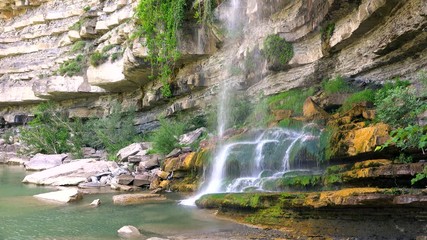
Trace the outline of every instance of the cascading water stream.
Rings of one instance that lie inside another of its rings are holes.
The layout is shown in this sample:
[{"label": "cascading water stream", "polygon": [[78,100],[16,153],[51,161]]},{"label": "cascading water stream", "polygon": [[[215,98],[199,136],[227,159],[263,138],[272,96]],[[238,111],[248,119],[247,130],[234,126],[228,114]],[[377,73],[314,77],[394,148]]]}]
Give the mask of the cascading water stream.
[{"label": "cascading water stream", "polygon": [[[259,133],[257,137],[247,140],[228,143],[222,143],[225,131],[230,127],[229,118],[229,114],[230,95],[234,94],[233,89],[233,81],[230,79],[219,84],[218,99],[218,126],[217,130],[220,141],[217,147],[216,153],[212,161],[212,165],[209,172],[206,176],[205,181],[198,194],[191,198],[181,201],[182,205],[194,205],[196,200],[206,194],[224,192],[240,192],[248,189],[263,190],[263,183],[264,179],[278,178],[290,169],[291,154],[295,146],[309,138],[308,135],[298,132],[280,128],[268,129]],[[228,41],[234,41],[233,37],[237,32],[241,32],[245,25],[245,18],[246,8],[242,7],[244,3],[239,0],[230,0],[226,3],[222,18],[229,35]],[[230,166],[231,157],[241,152],[248,154],[244,156],[238,156],[234,163],[238,165],[241,172],[236,172],[234,177],[226,176]],[[233,58],[227,64],[231,66]],[[272,151],[274,156],[270,156]]]},{"label": "cascading water stream", "polygon": [[[283,146],[285,150],[278,159],[282,159],[281,168],[265,179],[279,178],[289,169],[291,153],[296,144],[312,137],[311,135],[306,134],[279,128],[268,129],[259,134],[259,135],[254,141],[241,141],[230,143],[223,145],[219,148],[218,154],[214,157],[210,175],[208,175],[206,184],[197,195],[189,199],[182,201],[181,204],[186,205],[193,205],[197,199],[206,194],[224,192],[240,192],[252,187],[257,190],[263,190],[262,185],[264,177],[262,175],[266,158],[266,154],[264,151],[266,145],[273,144],[276,151],[281,151],[280,146]],[[225,184],[226,177],[225,174],[227,165],[227,161],[235,149],[246,146],[250,146],[254,153],[254,157],[249,161],[252,161],[250,166],[253,166],[248,176],[243,176],[233,179],[230,184]]]}]

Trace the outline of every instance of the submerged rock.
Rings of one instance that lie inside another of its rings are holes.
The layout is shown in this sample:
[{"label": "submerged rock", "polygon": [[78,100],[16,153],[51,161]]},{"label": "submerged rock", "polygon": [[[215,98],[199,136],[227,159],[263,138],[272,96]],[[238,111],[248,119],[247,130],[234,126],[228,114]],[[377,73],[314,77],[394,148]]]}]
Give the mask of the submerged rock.
[{"label": "submerged rock", "polygon": [[136,227],[129,225],[125,226],[124,226],[117,231],[119,236],[122,238],[138,238],[142,236],[142,235],[139,230]]},{"label": "submerged rock", "polygon": [[54,201],[58,202],[65,203],[76,201],[82,199],[83,195],[76,189],[72,188],[74,189],[69,189],[52,192],[35,195],[34,196],[34,197],[45,200]]}]

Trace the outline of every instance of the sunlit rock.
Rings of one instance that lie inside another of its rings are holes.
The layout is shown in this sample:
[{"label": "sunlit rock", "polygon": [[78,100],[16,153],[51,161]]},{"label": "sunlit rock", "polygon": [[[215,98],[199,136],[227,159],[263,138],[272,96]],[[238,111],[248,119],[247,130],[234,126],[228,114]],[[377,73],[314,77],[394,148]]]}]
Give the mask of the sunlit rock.
[{"label": "sunlit rock", "polygon": [[117,231],[119,236],[119,237],[128,239],[139,238],[142,236],[142,235],[136,227],[128,225],[129,226],[124,226]]},{"label": "sunlit rock", "polygon": [[167,199],[163,195],[157,194],[139,193],[141,194],[125,194],[117,195],[113,196],[113,203],[119,205],[126,205],[141,204],[149,202],[157,202],[166,200]]},{"label": "sunlit rock", "polygon": [[25,168],[28,170],[35,171],[39,171],[52,168],[61,165],[63,161],[67,156],[66,154],[54,154],[50,155],[40,154],[36,154],[35,156],[30,159],[26,164],[25,162]]},{"label": "sunlit rock", "polygon": [[35,195],[33,196],[35,197],[44,200],[53,201],[62,203],[66,203],[76,201],[82,199],[82,195],[78,190],[73,188],[73,189],[60,190],[60,191],[46,193]]}]

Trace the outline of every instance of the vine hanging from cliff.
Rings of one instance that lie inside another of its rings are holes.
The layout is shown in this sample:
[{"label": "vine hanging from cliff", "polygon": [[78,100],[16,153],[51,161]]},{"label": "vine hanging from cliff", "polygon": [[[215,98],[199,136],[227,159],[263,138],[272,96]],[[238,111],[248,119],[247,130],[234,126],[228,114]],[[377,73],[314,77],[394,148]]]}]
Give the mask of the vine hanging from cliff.
[{"label": "vine hanging from cliff", "polygon": [[177,60],[179,58],[180,54],[177,48],[177,32],[182,25],[184,17],[186,2],[186,0],[140,0],[136,9],[136,13],[141,29],[140,29],[145,38],[145,45],[148,50],[148,55],[152,68],[152,77],[155,71],[158,72],[158,77],[163,86],[162,91],[163,96],[170,97],[172,94],[170,89],[169,80],[171,76]]}]

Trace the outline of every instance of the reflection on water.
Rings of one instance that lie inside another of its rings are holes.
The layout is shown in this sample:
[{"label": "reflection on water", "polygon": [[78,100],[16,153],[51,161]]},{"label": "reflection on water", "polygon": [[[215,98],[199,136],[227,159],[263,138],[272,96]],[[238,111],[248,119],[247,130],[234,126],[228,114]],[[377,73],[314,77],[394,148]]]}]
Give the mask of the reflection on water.
[{"label": "reflection on water", "polygon": [[[189,207],[179,206],[174,202],[133,206],[113,206],[112,201],[113,194],[86,195],[81,202],[69,204],[54,204],[44,202],[32,197],[32,195],[53,190],[53,188],[37,187],[20,183],[26,173],[22,167],[10,167],[0,165],[0,239],[9,240],[43,239],[44,240],[59,239],[63,240],[78,239],[98,240],[103,239],[119,239],[116,231],[124,225],[133,225],[140,229],[145,236],[170,236],[183,233],[221,231],[233,228],[233,224],[216,219],[202,211]],[[102,205],[97,208],[88,207],[90,203],[97,198],[101,199]]]}]

